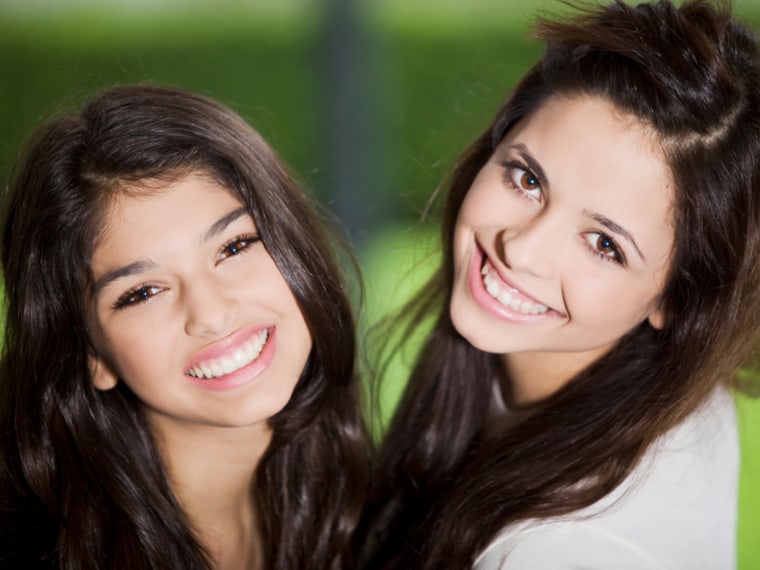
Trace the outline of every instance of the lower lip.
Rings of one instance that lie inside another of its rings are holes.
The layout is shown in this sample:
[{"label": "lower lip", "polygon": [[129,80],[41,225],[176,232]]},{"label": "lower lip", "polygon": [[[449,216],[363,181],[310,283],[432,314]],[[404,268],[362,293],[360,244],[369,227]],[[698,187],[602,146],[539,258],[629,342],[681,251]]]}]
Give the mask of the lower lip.
[{"label": "lower lip", "polygon": [[471,260],[468,279],[470,292],[475,302],[485,310],[497,317],[508,322],[531,324],[536,323],[541,323],[555,318],[560,315],[551,309],[542,314],[530,315],[518,312],[504,305],[490,295],[486,290],[481,271],[485,254],[477,244]]},{"label": "lower lip", "polygon": [[276,349],[275,345],[276,341],[276,329],[272,327],[266,343],[257,359],[243,367],[231,373],[218,378],[210,379],[202,379],[185,376],[189,381],[198,386],[206,389],[219,391],[232,390],[242,386],[252,381],[267,370],[274,356]]}]

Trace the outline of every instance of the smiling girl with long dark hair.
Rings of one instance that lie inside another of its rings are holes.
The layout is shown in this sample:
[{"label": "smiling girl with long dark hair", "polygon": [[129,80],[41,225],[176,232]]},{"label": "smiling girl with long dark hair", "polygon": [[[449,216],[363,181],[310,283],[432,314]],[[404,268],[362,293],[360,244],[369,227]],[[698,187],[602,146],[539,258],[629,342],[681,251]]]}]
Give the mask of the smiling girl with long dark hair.
[{"label": "smiling girl with long dark hair", "polygon": [[737,369],[758,338],[760,306],[760,73],[754,36],[730,17],[728,6],[696,0],[677,6],[665,1],[629,5],[623,2],[581,7],[557,20],[541,19],[536,32],[548,44],[541,60],[526,74],[483,135],[467,151],[453,172],[443,215],[443,265],[407,312],[416,324],[434,310],[438,317],[386,436],[378,465],[374,504],[366,518],[374,533],[372,567],[431,568],[615,568],[726,569],[734,567],[738,444],[730,387]]},{"label": "smiling girl with long dark hair", "polygon": [[356,395],[353,317],[329,233],[313,205],[260,136],[236,114],[214,100],[176,89],[137,85],[108,90],[90,99],[78,114],[55,119],[35,134],[8,192],[1,254],[8,314],[0,375],[0,566],[7,568],[147,569],[352,568],[351,533],[360,512],[367,472],[362,422]]}]

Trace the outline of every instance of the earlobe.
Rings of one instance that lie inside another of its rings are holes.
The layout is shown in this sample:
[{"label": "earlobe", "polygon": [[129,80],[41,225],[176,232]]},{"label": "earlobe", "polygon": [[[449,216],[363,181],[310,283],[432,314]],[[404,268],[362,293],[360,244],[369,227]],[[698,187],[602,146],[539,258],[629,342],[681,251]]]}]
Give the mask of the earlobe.
[{"label": "earlobe", "polygon": [[88,358],[91,381],[95,388],[104,391],[112,389],[118,384],[118,377],[113,371],[109,365],[100,358],[91,354]]},{"label": "earlobe", "polygon": [[651,326],[656,329],[659,330],[663,329],[667,324],[667,318],[664,309],[657,309],[648,315],[647,319],[650,325]]}]

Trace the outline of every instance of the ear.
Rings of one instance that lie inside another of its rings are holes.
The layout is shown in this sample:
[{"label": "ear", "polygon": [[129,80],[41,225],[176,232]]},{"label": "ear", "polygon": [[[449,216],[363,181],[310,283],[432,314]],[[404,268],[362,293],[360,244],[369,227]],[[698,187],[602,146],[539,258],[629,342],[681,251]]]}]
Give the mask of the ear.
[{"label": "ear", "polygon": [[667,325],[668,319],[665,311],[661,308],[657,308],[648,315],[647,319],[650,325],[655,329],[661,330]]},{"label": "ear", "polygon": [[118,375],[114,373],[113,369],[100,357],[90,354],[88,358],[88,363],[90,372],[91,380],[95,388],[104,391],[114,388],[118,383]]}]

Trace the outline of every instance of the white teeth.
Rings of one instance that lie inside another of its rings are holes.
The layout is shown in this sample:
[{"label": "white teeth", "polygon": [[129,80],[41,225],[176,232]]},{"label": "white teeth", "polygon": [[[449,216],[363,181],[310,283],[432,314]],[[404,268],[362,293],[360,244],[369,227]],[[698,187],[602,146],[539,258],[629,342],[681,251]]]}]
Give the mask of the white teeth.
[{"label": "white teeth", "polygon": [[498,298],[500,293],[500,289],[499,285],[496,281],[491,279],[489,275],[484,280],[488,294],[495,298]]},{"label": "white teeth", "polygon": [[232,356],[232,365],[234,365],[236,369],[239,368],[249,361],[249,358],[247,358],[244,350],[240,349],[235,351],[235,352]]},{"label": "white teeth", "polygon": [[196,365],[191,368],[186,372],[189,376],[200,379],[209,379],[218,378],[236,371],[256,360],[261,353],[269,337],[269,329],[264,330],[237,349],[232,353],[211,361],[207,361]]},{"label": "white teeth", "polygon": [[226,375],[232,372],[237,369],[234,362],[230,358],[222,358],[221,365],[223,370]]},{"label": "white teeth", "polygon": [[503,305],[510,308],[515,311],[524,314],[529,314],[533,315],[547,313],[548,307],[544,305],[524,300],[512,295],[509,291],[502,291],[499,282],[489,274],[489,266],[486,262],[481,271],[483,278],[483,282],[488,293],[492,297],[497,300]]}]

